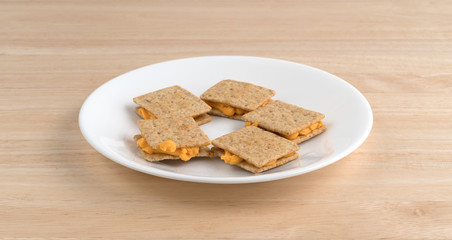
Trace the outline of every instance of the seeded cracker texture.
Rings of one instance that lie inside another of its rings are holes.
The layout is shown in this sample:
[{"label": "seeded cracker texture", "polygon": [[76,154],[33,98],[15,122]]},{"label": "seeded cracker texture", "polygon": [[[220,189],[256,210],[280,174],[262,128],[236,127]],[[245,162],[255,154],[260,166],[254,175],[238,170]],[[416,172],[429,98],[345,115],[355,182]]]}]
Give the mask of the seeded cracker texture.
[{"label": "seeded cracker texture", "polygon": [[[158,153],[154,154],[149,154],[145,152],[140,148],[138,148],[139,151],[142,155],[144,159],[151,162],[155,162],[163,160],[178,159],[181,157]],[[210,151],[208,147],[202,147],[204,148],[200,148],[200,150],[197,156],[195,157],[209,157],[209,153]],[[135,134],[134,139],[135,142],[141,138],[141,135],[136,135]]]},{"label": "seeded cracker texture", "polygon": [[153,114],[157,118],[173,116],[180,116],[184,117],[187,116],[194,117],[206,113],[212,108],[203,101],[188,91],[181,87],[176,85],[176,86],[169,87],[140,96],[133,99],[134,102]]},{"label": "seeded cracker texture", "polygon": [[225,104],[248,111],[251,111],[256,109],[273,96],[275,95],[275,91],[270,89],[259,86],[249,83],[241,82],[233,80],[223,80],[213,86],[201,95],[200,99],[207,101],[216,102]]},{"label": "seeded cracker texture", "polygon": [[[205,113],[203,114],[202,114],[198,116],[194,117],[194,119],[198,125],[201,125],[209,122],[212,121],[212,117],[206,113]],[[138,111],[140,108],[141,107],[136,107],[135,109],[135,113],[140,117],[141,117],[138,113]]]},{"label": "seeded cracker texture", "polygon": [[242,118],[245,121],[253,122],[257,121],[259,126],[264,129],[284,135],[289,135],[302,130],[307,127],[323,119],[324,115],[320,113],[301,108],[295,105],[289,104],[279,100],[276,100],[269,104],[256,110],[243,115]]},{"label": "seeded cracker texture", "polygon": [[[286,163],[296,159],[299,157],[299,153],[295,153],[295,154],[289,157],[283,157],[277,160],[277,162],[271,165],[259,168],[245,161],[243,161],[235,165],[254,173],[258,173],[272,169],[282,165],[287,164]],[[221,149],[216,147],[212,147],[211,151],[214,156],[220,157],[224,155],[224,151]]]},{"label": "seeded cracker texture", "polygon": [[217,147],[236,155],[254,165],[258,168],[262,167],[266,164],[298,150],[299,146],[293,142],[270,132],[268,132],[257,127],[250,126],[235,131],[218,138],[212,141],[212,144]]},{"label": "seeded cracker texture", "polygon": [[170,140],[174,141],[176,145],[176,148],[187,147],[196,147],[209,145],[210,141],[197,124],[191,117],[185,117],[183,118],[163,118],[144,120],[138,120],[138,126],[141,132],[149,146],[154,149],[158,149],[160,147],[160,143]]}]

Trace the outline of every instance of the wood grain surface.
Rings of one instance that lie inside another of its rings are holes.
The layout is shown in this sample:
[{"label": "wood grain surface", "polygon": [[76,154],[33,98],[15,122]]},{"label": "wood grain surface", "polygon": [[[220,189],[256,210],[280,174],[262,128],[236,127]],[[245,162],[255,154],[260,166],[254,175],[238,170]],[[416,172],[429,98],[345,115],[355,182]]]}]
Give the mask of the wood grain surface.
[{"label": "wood grain surface", "polygon": [[[40,1],[2,0],[0,7],[0,239],[76,239],[95,238],[118,239],[446,239],[452,239],[452,7],[451,1],[201,1]],[[207,55],[247,55],[285,59],[310,65],[330,72],[346,80],[359,89],[370,102],[374,113],[374,125],[370,136],[360,148],[342,160],[326,168],[293,178],[260,184],[228,185],[200,184],[163,179],[137,172],[119,165],[97,153],[83,138],[78,127],[77,116],[82,103],[96,87],[118,75],[142,66],[172,59]]]}]

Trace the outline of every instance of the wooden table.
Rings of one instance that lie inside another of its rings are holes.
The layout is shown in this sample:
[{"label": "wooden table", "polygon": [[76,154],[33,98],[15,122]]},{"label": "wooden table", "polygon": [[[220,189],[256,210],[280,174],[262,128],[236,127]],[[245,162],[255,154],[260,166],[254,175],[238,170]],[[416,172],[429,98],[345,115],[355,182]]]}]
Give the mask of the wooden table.
[{"label": "wooden table", "polygon": [[[85,238],[129,239],[149,238],[164,239],[370,239],[379,238],[402,239],[452,239],[452,5],[449,1],[152,1],[0,1],[0,239],[50,239]],[[285,59],[310,65],[330,72],[346,80],[363,92],[374,110],[374,127],[368,139],[358,150],[339,162],[314,172],[284,180],[258,184],[232,185],[200,184],[163,179],[131,170],[115,163],[96,152],[81,136],[77,120],[79,109],[85,99],[96,87],[118,75],[141,66],[172,59],[207,55],[249,55]]]}]

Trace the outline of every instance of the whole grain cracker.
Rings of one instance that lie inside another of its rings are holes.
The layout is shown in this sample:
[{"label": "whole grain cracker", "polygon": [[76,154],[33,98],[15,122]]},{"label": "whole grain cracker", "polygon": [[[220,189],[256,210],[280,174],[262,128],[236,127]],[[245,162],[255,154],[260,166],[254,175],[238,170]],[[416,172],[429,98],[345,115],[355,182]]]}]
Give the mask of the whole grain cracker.
[{"label": "whole grain cracker", "polygon": [[184,117],[187,116],[194,117],[206,113],[212,108],[199,98],[183,88],[179,86],[175,85],[176,86],[169,87],[140,96],[133,99],[134,102],[153,114],[157,118],[173,116],[180,116]]},{"label": "whole grain cracker", "polygon": [[243,115],[242,118],[244,121],[255,122],[257,121],[259,126],[264,129],[284,135],[289,135],[302,130],[323,119],[324,115],[320,113],[305,109],[295,105],[286,103],[280,100],[276,100],[256,110]]},{"label": "whole grain cracker", "polygon": [[[294,154],[288,157],[284,157],[280,158],[273,164],[268,166],[264,166],[260,168],[257,167],[245,161],[239,163],[235,165],[246,170],[254,173],[258,173],[272,169],[287,163],[298,158],[300,156],[299,155],[296,151]],[[216,147],[212,147],[211,151],[214,156],[221,157],[224,153],[225,152],[221,149]]]},{"label": "whole grain cracker", "polygon": [[270,89],[259,86],[249,83],[232,80],[223,80],[214,85],[201,95],[200,99],[207,101],[216,102],[226,104],[233,107],[242,109],[247,111],[251,111],[256,109],[273,96],[275,95],[275,91]]},{"label": "whole grain cracker", "polygon": [[259,168],[263,167],[266,163],[273,161],[298,150],[299,146],[291,141],[272,133],[253,126],[249,126],[235,131],[218,138],[212,141],[212,145],[228,151],[235,155],[236,155]]},{"label": "whole grain cracker", "polygon": [[[180,157],[166,154],[158,153],[150,154],[145,152],[140,148],[138,147],[139,152],[140,152],[144,159],[151,162],[155,162],[163,160],[178,159],[180,159]],[[200,148],[199,152],[195,158],[198,157],[209,157],[210,151],[211,150],[207,147],[203,147],[201,148]],[[135,134],[134,139],[135,142],[141,138],[141,135],[136,135]]]},{"label": "whole grain cracker", "polygon": [[144,120],[138,120],[138,126],[148,145],[152,148],[157,149],[160,147],[160,143],[170,140],[174,141],[176,145],[176,148],[187,147],[196,147],[209,145],[210,141],[197,124],[192,117],[185,117],[181,118],[163,118]]}]

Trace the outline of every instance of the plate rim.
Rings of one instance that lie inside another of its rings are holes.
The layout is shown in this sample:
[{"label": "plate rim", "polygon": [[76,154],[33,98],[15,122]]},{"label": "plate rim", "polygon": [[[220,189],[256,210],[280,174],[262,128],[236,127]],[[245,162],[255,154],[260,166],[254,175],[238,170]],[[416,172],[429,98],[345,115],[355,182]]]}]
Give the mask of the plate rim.
[{"label": "plate rim", "polygon": [[[361,146],[370,134],[373,124],[373,114],[371,106],[363,94],[355,87],[343,79],[337,76],[323,70],[307,65],[287,60],[263,57],[249,56],[244,56],[224,55],[222,56],[204,56],[175,59],[151,64],[134,69],[119,75],[105,82],[89,94],[84,101],[80,109],[78,119],[78,124],[81,132],[86,141],[98,152],[109,159],[121,165],[143,173],[174,180],[204,183],[227,184],[239,184],[265,182],[283,179],[303,174],[314,171],[332,164],[344,158]],[[365,130],[358,140],[351,144],[339,154],[327,157],[324,161],[318,163],[314,163],[302,168],[297,168],[269,174],[257,174],[248,176],[236,177],[224,177],[220,178],[216,177],[186,175],[181,173],[169,172],[161,169],[145,167],[127,159],[116,159],[115,155],[101,147],[97,143],[90,135],[84,125],[85,110],[95,94],[97,92],[119,80],[125,75],[152,66],[180,61],[188,61],[204,59],[213,59],[215,58],[246,58],[252,60],[258,60],[275,61],[286,64],[293,64],[309,68],[313,70],[322,72],[330,77],[340,80],[357,94],[365,104],[366,108],[366,115],[368,115],[370,120],[366,123]]]}]

